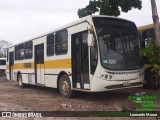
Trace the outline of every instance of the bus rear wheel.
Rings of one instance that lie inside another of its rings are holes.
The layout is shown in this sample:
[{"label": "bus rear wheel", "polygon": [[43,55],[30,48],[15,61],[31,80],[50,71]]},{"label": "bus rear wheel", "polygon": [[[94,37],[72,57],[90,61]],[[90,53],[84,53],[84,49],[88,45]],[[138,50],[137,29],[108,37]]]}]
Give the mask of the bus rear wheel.
[{"label": "bus rear wheel", "polygon": [[74,96],[75,92],[76,91],[71,90],[71,85],[70,80],[68,76],[69,75],[62,75],[59,81],[59,87],[60,95],[65,98],[70,98]]},{"label": "bus rear wheel", "polygon": [[24,88],[25,86],[22,79],[22,75],[20,73],[18,76],[18,83],[19,87]]}]

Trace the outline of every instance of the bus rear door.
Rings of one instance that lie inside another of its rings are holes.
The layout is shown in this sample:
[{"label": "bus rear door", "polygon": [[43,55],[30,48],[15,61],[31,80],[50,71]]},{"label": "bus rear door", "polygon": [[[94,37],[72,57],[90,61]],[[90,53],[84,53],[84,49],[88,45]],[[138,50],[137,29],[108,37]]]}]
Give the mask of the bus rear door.
[{"label": "bus rear door", "polygon": [[9,52],[9,76],[10,74],[9,79],[11,80],[15,79],[13,78],[13,74],[14,60],[14,52]]},{"label": "bus rear door", "polygon": [[35,45],[35,83],[39,84],[43,84],[44,86],[44,44],[38,44],[40,45]]}]

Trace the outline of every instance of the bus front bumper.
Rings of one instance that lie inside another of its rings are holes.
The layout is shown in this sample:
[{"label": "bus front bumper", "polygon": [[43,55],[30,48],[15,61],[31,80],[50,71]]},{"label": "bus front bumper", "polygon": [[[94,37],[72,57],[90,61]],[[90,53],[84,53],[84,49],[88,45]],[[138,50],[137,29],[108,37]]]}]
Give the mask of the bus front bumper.
[{"label": "bus front bumper", "polygon": [[91,84],[91,92],[99,92],[108,91],[120,89],[129,88],[137,87],[141,87],[143,86],[143,82],[144,78],[143,77],[141,78],[136,79],[132,80],[126,80],[128,81],[124,80],[126,81],[120,80],[115,81],[113,80],[105,80],[95,77],[93,77]]}]

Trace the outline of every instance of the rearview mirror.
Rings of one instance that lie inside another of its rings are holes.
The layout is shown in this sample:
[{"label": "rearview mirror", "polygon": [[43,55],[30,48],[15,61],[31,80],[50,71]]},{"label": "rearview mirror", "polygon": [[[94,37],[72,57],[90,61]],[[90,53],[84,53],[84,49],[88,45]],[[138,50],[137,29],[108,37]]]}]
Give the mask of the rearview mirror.
[{"label": "rearview mirror", "polygon": [[88,45],[89,47],[94,46],[94,43],[93,34],[88,34]]}]

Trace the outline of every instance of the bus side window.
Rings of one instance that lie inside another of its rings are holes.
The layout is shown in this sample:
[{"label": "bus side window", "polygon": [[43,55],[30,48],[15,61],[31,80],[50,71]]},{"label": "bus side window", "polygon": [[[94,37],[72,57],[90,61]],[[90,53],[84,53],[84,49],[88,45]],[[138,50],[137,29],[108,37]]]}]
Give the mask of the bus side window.
[{"label": "bus side window", "polygon": [[67,54],[68,48],[68,31],[66,30],[62,30],[64,31],[60,31],[55,34],[55,54],[58,55]]},{"label": "bus side window", "polygon": [[27,42],[25,44],[25,59],[31,59],[32,57],[33,52],[32,54],[33,51],[33,42],[31,41]]},{"label": "bus side window", "polygon": [[19,46],[18,44],[18,60],[23,60],[24,58],[24,44],[20,44]]},{"label": "bus side window", "polygon": [[54,34],[51,34],[47,35],[47,56],[53,56],[54,54]]},{"label": "bus side window", "polygon": [[6,65],[6,60],[0,60],[0,65]]},{"label": "bus side window", "polygon": [[90,57],[91,61],[90,59],[91,63],[91,74],[93,75],[96,69],[98,60],[98,48],[97,43],[95,39],[95,35],[94,34],[95,45],[90,48]]}]

